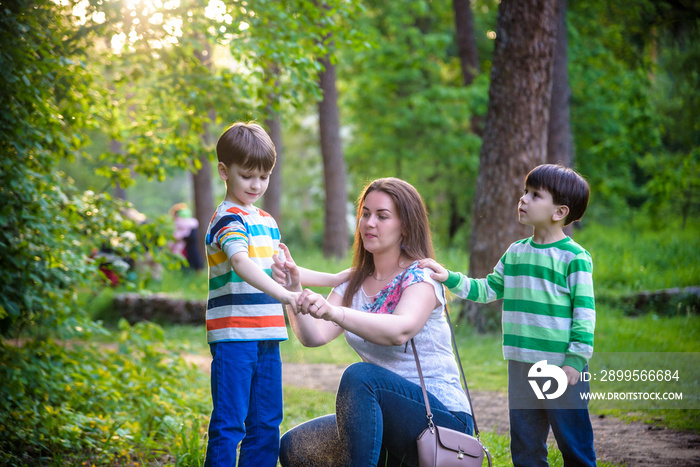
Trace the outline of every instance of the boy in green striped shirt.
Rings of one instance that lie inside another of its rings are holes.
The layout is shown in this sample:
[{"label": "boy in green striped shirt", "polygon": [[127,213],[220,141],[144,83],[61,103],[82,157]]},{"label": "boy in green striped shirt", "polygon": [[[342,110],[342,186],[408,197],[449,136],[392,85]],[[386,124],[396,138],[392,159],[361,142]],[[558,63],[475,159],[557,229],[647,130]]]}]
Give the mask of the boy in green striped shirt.
[{"label": "boy in green striped shirt", "polygon": [[[592,276],[592,260],[590,254],[564,233],[563,227],[583,217],[589,198],[589,185],[576,171],[559,165],[545,164],[535,168],[527,175],[524,192],[518,204],[519,223],[533,227],[533,236],[513,243],[501,258],[491,274],[482,279],[471,279],[460,273],[449,271],[432,259],[422,260],[420,266],[434,269],[433,279],[443,282],[447,288],[462,298],[483,303],[503,298],[503,353],[508,362],[508,388],[512,460],[515,466],[547,466],[547,437],[551,426],[566,466],[596,466],[592,429],[587,408],[587,399],[580,394],[590,392],[589,383],[580,377],[592,355],[595,320],[595,307]],[[556,391],[548,389],[556,383]]]}]

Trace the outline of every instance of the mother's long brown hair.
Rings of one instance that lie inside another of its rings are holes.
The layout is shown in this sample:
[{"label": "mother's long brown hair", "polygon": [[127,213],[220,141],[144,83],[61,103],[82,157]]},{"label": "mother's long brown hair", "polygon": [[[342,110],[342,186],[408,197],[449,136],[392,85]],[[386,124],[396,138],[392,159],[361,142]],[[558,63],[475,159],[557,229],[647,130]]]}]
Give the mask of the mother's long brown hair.
[{"label": "mother's long brown hair", "polygon": [[364,202],[368,194],[374,191],[379,191],[385,193],[391,197],[397,210],[398,217],[402,225],[402,253],[412,261],[424,258],[435,258],[427,212],[425,205],[420,195],[412,185],[398,178],[380,178],[368,184],[358,198],[357,203],[356,227],[353,250],[353,269],[349,279],[348,287],[343,298],[343,306],[349,307],[352,302],[352,298],[358,291],[363,281],[375,272],[373,255],[364,248],[359,228]]}]

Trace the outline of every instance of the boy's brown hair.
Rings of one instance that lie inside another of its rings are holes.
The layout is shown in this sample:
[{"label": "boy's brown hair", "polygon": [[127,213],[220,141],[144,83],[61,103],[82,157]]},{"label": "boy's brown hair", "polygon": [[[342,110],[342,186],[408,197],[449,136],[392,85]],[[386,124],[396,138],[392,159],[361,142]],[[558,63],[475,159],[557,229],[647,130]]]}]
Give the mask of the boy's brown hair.
[{"label": "boy's brown hair", "polygon": [[551,194],[554,204],[567,206],[570,210],[565,220],[564,225],[580,220],[584,214],[588,204],[590,193],[590,189],[588,184],[585,179],[573,170],[558,164],[544,164],[534,168],[527,176],[525,180],[525,187],[529,187],[535,189],[543,189]]},{"label": "boy's brown hair", "polygon": [[225,130],[217,142],[216,151],[218,160],[228,167],[235,163],[245,169],[257,169],[267,172],[271,172],[276,162],[276,152],[273,142],[265,130],[258,124],[252,122],[248,123],[237,122]]}]

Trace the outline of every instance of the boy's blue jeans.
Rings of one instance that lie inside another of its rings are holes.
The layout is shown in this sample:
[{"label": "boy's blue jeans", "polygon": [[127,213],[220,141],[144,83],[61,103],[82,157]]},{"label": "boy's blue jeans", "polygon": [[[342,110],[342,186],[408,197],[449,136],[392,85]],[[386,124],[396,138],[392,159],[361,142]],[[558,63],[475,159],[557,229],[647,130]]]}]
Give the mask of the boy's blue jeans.
[{"label": "boy's blue jeans", "polygon": [[528,373],[533,364],[508,360],[508,390],[511,444],[511,455],[514,467],[535,467],[548,466],[547,457],[548,452],[546,443],[550,426],[562,455],[565,467],[596,466],[596,459],[593,440],[593,432],[587,407],[589,402],[579,394],[590,392],[590,383],[579,380],[576,385],[568,386],[565,393],[557,399],[538,400],[529,382]]},{"label": "boy's blue jeans", "polygon": [[226,342],[210,344],[213,359],[211,369],[211,385],[213,408],[209,426],[209,436],[205,462],[205,466],[236,466],[237,449],[240,442],[240,455],[239,462],[241,467],[276,467],[279,451],[279,426],[283,418],[281,363],[278,341],[252,341],[250,342]]},{"label": "boy's blue jeans", "polygon": [[[296,427],[284,434],[281,441],[280,462],[282,466],[315,467],[350,466],[417,466],[416,439],[427,426],[426,410],[421,387],[390,371],[374,364],[362,362],[349,366],[342,376],[336,399],[336,414],[328,415],[311,420]],[[471,434],[473,430],[473,420],[469,414],[462,412],[450,412],[435,396],[428,394],[435,424]]]}]

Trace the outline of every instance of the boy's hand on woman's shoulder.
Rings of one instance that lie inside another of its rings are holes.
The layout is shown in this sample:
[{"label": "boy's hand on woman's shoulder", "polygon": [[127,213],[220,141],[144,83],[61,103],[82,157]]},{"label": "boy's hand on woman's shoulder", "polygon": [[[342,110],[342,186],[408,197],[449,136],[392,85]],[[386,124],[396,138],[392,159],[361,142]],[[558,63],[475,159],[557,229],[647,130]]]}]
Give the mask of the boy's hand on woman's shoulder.
[{"label": "boy's hand on woman's shoulder", "polygon": [[431,269],[436,272],[431,274],[431,278],[439,282],[444,282],[449,278],[449,273],[447,269],[435,260],[431,258],[427,258],[419,260],[418,265],[421,268],[427,268]]}]

